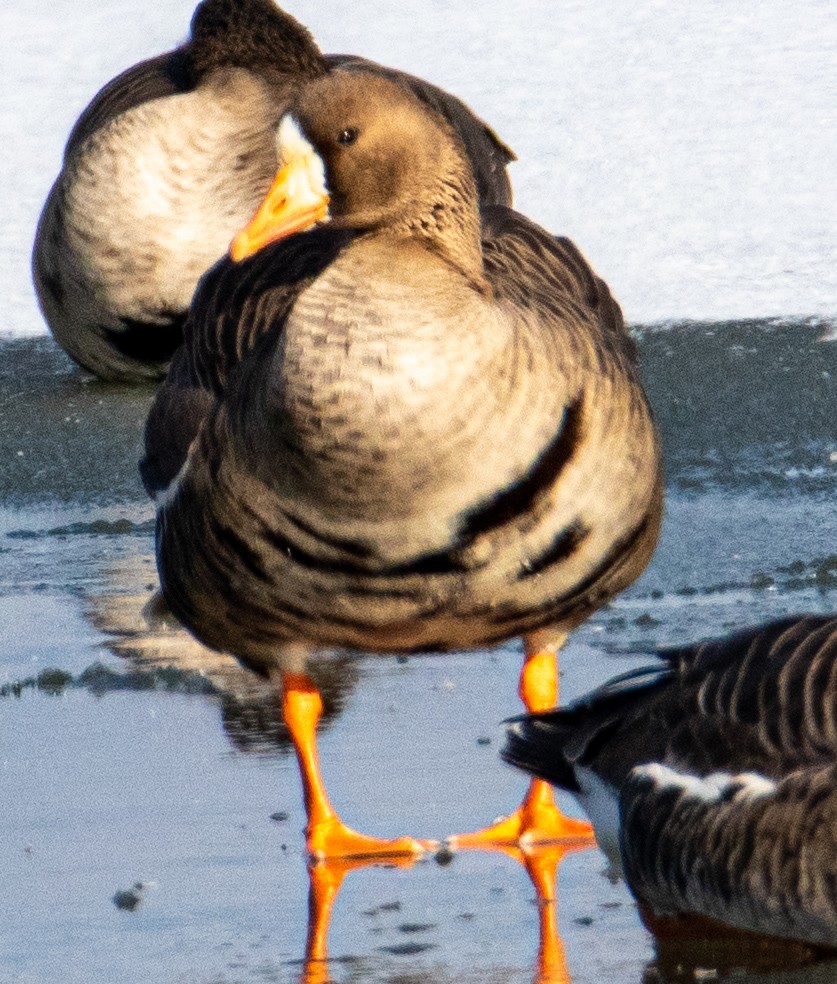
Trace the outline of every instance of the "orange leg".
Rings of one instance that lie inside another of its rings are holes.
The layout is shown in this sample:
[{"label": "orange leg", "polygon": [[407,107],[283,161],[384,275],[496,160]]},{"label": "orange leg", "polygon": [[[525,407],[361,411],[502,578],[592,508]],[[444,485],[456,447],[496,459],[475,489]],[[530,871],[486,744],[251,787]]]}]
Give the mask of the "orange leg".
[{"label": "orange leg", "polygon": [[[563,944],[556,923],[556,890],[557,868],[567,853],[588,847],[587,841],[576,844],[551,845],[524,851],[515,847],[498,848],[524,867],[535,890],[539,916],[539,945],[533,984],[570,984]],[[339,858],[309,865],[309,914],[305,958],[298,984],[329,984],[334,979],[329,972],[327,938],[332,910],[346,874],[354,870],[382,862],[367,858]],[[387,859],[386,866],[409,867],[416,862],[414,855]]]},{"label": "orange leg", "polygon": [[[564,816],[556,806],[552,786],[543,780],[533,778],[522,804],[513,813],[489,826],[471,833],[451,836],[446,841],[452,849],[489,847],[506,844],[528,845],[552,842],[569,838],[593,840],[592,826],[588,823]],[[558,691],[557,651],[561,644],[545,647],[536,647],[526,640],[523,666],[521,671],[518,693],[528,711],[534,712],[547,710],[557,705]]]},{"label": "orange leg", "polygon": [[435,849],[437,843],[405,837],[389,840],[376,838],[361,834],[344,825],[329,801],[319,768],[316,744],[316,728],[322,713],[322,700],[316,685],[303,673],[283,673],[283,712],[296,752],[302,781],[304,798],[308,821],[306,831],[308,851],[313,858],[366,857],[398,855],[414,855]]},{"label": "orange leg", "polygon": [[[557,868],[567,853],[588,847],[587,841],[576,844],[553,845],[525,850],[515,847],[497,848],[525,868],[535,890],[539,916],[539,945],[533,984],[570,984],[563,944],[556,923],[556,890]],[[330,984],[334,979],[329,972],[327,938],[332,910],[346,874],[356,869],[383,863],[369,858],[339,858],[309,865],[309,914],[305,958],[298,984]],[[411,867],[417,859],[413,856],[403,856],[385,861],[386,866]]]}]

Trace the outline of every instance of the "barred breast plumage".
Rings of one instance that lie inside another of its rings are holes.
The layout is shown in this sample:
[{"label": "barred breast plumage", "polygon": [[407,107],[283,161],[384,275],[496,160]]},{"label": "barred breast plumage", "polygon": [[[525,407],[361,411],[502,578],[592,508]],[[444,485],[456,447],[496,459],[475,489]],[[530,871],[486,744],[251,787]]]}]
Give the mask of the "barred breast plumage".
[{"label": "barred breast plumage", "polygon": [[[293,675],[319,647],[338,646],[381,652],[476,647],[523,635],[529,650],[554,650],[569,629],[639,576],[654,549],[662,508],[658,440],[619,307],[570,241],[552,236],[506,206],[484,204],[481,210],[466,149],[449,122],[399,84],[346,65],[308,86],[279,127],[280,174],[277,186],[233,253],[254,252],[240,263],[222,259],[200,282],[186,328],[186,341],[149,417],[143,477],[158,501],[158,561],[164,593],[176,614],[204,643],[230,651],[261,673]],[[276,240],[271,224],[300,228],[293,202],[298,192],[324,225]],[[328,214],[318,203],[328,188]]]},{"label": "barred breast plumage", "polygon": [[834,947],[837,941],[837,618],[810,616],[784,620],[715,641],[662,653],[665,664],[620,677],[567,709],[525,718],[510,725],[506,759],[576,794],[590,809],[600,842],[623,869],[630,888],[654,916],[702,915],[740,929]]},{"label": "barred breast plumage", "polygon": [[70,133],[61,170],[42,211],[33,248],[33,276],[42,312],[54,336],[76,362],[102,378],[129,380],[162,377],[182,339],[183,321],[199,277],[224,253],[233,234],[246,222],[269,187],[275,168],[274,128],[296,90],[332,65],[358,63],[399,81],[449,117],[460,130],[471,154],[481,191],[488,200],[508,202],[511,193],[504,167],[514,156],[460,101],[423,81],[349,56],[323,56],[306,29],[269,0],[203,0],[195,10],[190,39],[176,50],[137,64],[111,81],[95,96]]},{"label": "barred breast plumage", "polygon": [[[160,559],[167,592],[190,611],[197,633],[207,637],[211,621],[222,619],[210,642],[257,663],[276,661],[276,646],[289,640],[381,651],[458,648],[487,644],[546,625],[582,618],[635,578],[648,556],[659,516],[655,436],[641,392],[632,376],[627,337],[604,374],[599,370],[595,320],[573,309],[569,290],[560,334],[540,311],[519,307],[496,292],[490,300],[472,289],[444,261],[419,251],[362,241],[351,243],[298,299],[276,329],[273,312],[284,309],[284,284],[275,282],[285,247],[267,249],[252,260],[246,273],[226,262],[208,275],[195,302],[195,327],[205,299],[232,297],[242,276],[255,316],[246,329],[262,323],[263,341],[246,357],[199,435],[188,469],[161,515]],[[242,627],[232,646],[218,604],[238,562],[236,549],[214,591],[190,571],[198,552],[215,559],[231,539],[250,543],[247,598],[228,601]],[[533,227],[520,216],[498,210],[485,217],[485,237],[497,254],[486,273],[502,287],[504,249],[523,265]],[[579,262],[572,246],[544,238],[539,247],[557,263]],[[199,537],[178,532],[203,511],[209,528]],[[421,290],[434,273],[436,294]],[[157,438],[151,433],[148,475]],[[279,584],[286,598],[273,601]]]}]

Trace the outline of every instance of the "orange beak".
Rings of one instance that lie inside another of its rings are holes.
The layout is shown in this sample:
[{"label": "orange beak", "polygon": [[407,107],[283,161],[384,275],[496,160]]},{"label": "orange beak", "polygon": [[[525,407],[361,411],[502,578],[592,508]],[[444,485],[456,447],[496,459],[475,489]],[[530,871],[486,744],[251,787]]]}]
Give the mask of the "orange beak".
[{"label": "orange beak", "polygon": [[307,230],[329,218],[329,197],[323,185],[321,160],[309,153],[304,156],[293,156],[287,164],[280,169],[267,195],[251,220],[235,237],[230,245],[229,254],[233,261],[238,262],[252,255],[269,244],[298,232]]}]

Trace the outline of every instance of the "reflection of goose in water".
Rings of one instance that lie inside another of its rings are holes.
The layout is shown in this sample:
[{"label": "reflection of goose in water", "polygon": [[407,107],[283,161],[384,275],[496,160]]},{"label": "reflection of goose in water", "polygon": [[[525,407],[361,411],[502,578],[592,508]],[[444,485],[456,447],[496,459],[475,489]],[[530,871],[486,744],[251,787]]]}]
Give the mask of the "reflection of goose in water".
[{"label": "reflection of goose in water", "polygon": [[837,978],[837,960],[833,951],[799,941],[732,929],[729,925],[682,917],[665,925],[659,920],[648,927],[654,932],[654,956],[647,966],[643,980],[648,983],[691,984],[703,980],[728,980],[737,984],[832,984]]},{"label": "reflection of goose in water", "polygon": [[[242,667],[234,658],[202,646],[168,614],[154,586],[153,558],[147,555],[132,556],[107,566],[98,579],[116,587],[85,594],[86,618],[105,636],[107,648],[129,667],[128,674],[138,673],[134,685],[139,690],[168,687],[174,691],[195,693],[195,675],[209,682],[208,698],[219,705],[227,737],[239,751],[260,753],[289,748],[290,736],[282,717],[274,685]],[[328,954],[328,927],[344,880],[372,865],[380,864],[380,858],[330,859],[309,867],[310,895],[305,955],[299,975],[299,984],[322,984],[335,978]],[[527,872],[541,900],[538,909],[540,932],[533,977],[534,984],[554,984],[569,980],[565,969],[564,948],[555,923],[555,905],[542,902],[555,896],[555,871],[561,859],[578,844],[541,847],[536,864],[521,850],[510,847],[504,852]],[[359,677],[356,657],[336,654],[312,667],[324,698],[325,723],[341,713]],[[95,677],[92,685],[97,691],[110,685],[121,689],[126,673],[117,667],[118,675]],[[424,976],[412,970],[409,980],[454,981],[441,969]],[[397,857],[385,859],[387,867],[411,867],[417,859]],[[403,970],[373,978],[382,982],[402,980]],[[480,984],[493,979],[477,969],[469,980]],[[459,904],[465,908],[473,903],[466,895]],[[408,935],[405,946],[416,943],[416,936]],[[497,983],[506,979],[500,969]],[[404,961],[397,953],[392,959]]]},{"label": "reflection of goose in water", "polygon": [[[536,892],[539,927],[538,949],[533,968],[532,984],[570,984],[564,944],[557,927],[555,900],[555,878],[558,865],[569,852],[590,847],[585,840],[574,844],[541,845],[534,852],[510,846],[503,849],[503,853],[525,869]],[[305,958],[298,984],[328,984],[335,979],[329,972],[327,936],[332,912],[344,880],[354,871],[381,863],[380,858],[328,858],[309,866],[309,912]],[[500,984],[508,980],[508,969],[475,968],[473,977],[456,977],[457,982],[465,980],[481,984],[496,980]],[[402,868],[412,867],[417,860],[413,855],[388,858],[387,865]],[[417,982],[425,979],[420,973],[411,972],[408,980]],[[433,975],[427,979],[436,982],[449,979]],[[375,980],[390,981],[389,976],[375,976]],[[407,980],[403,976],[397,975],[392,982]]]},{"label": "reflection of goose in water", "polygon": [[[749,932],[837,948],[837,618],[810,616],[788,619],[723,639],[663,652],[664,664],[624,675],[566,708],[522,718],[510,725],[506,759],[576,794],[593,820],[600,846],[620,865],[651,926],[663,936],[677,931],[682,916],[701,916]],[[697,933],[695,919],[683,923]]]},{"label": "reflection of goose in water", "polygon": [[[208,684],[205,691],[218,705],[225,733],[237,750],[258,752],[289,748],[291,741],[273,685],[244,669],[234,658],[203,646],[173,619],[151,581],[155,580],[153,556],[134,556],[109,566],[103,577],[109,584],[118,585],[118,590],[86,594],[87,616],[96,629],[102,632],[112,653],[124,661],[138,674],[134,685],[139,689],[152,685],[178,690],[194,691],[193,679],[198,676]],[[357,680],[356,662],[353,657],[335,654],[317,666],[318,682],[323,691],[326,722],[339,714]],[[108,686],[107,677],[100,679],[100,686]],[[117,678],[112,685],[122,686]]]}]

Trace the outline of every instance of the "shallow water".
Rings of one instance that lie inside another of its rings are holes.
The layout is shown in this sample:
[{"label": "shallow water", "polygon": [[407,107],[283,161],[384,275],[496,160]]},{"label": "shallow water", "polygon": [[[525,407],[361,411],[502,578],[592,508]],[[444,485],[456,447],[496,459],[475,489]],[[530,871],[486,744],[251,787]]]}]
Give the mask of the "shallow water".
[{"label": "shallow water", "polygon": [[[230,661],[201,650],[176,628],[150,627],[141,612],[154,587],[152,516],[134,471],[150,390],[128,390],[89,381],[45,338],[0,344],[0,698],[1,982],[219,982],[302,981],[308,903],[297,773],[270,692]],[[699,638],[790,612],[835,610],[837,586],[833,507],[837,479],[837,344],[821,341],[827,322],[684,324],[637,332],[644,370],[666,444],[668,502],[661,545],[643,579],[574,634],[563,655],[562,695],[566,700],[639,661],[656,645]],[[512,644],[497,651],[438,657],[336,659],[322,670],[329,711],[320,749],[330,792],[350,822],[369,832],[437,837],[484,822],[513,806],[525,781],[498,760],[502,719],[515,712],[519,648]],[[503,855],[462,852],[447,867],[426,861],[409,870],[370,867],[348,873],[335,907],[329,940],[331,979],[341,982],[529,982],[536,979],[538,932],[533,890],[522,867]],[[572,983],[695,980],[695,972],[730,969],[729,957],[710,950],[658,955],[623,884],[609,880],[604,857],[592,850],[568,855],[559,870],[559,924]],[[738,979],[814,982],[824,970],[818,968]],[[112,898],[144,882],[135,910],[118,909]],[[50,666],[65,671],[64,678],[37,676]]]}]

